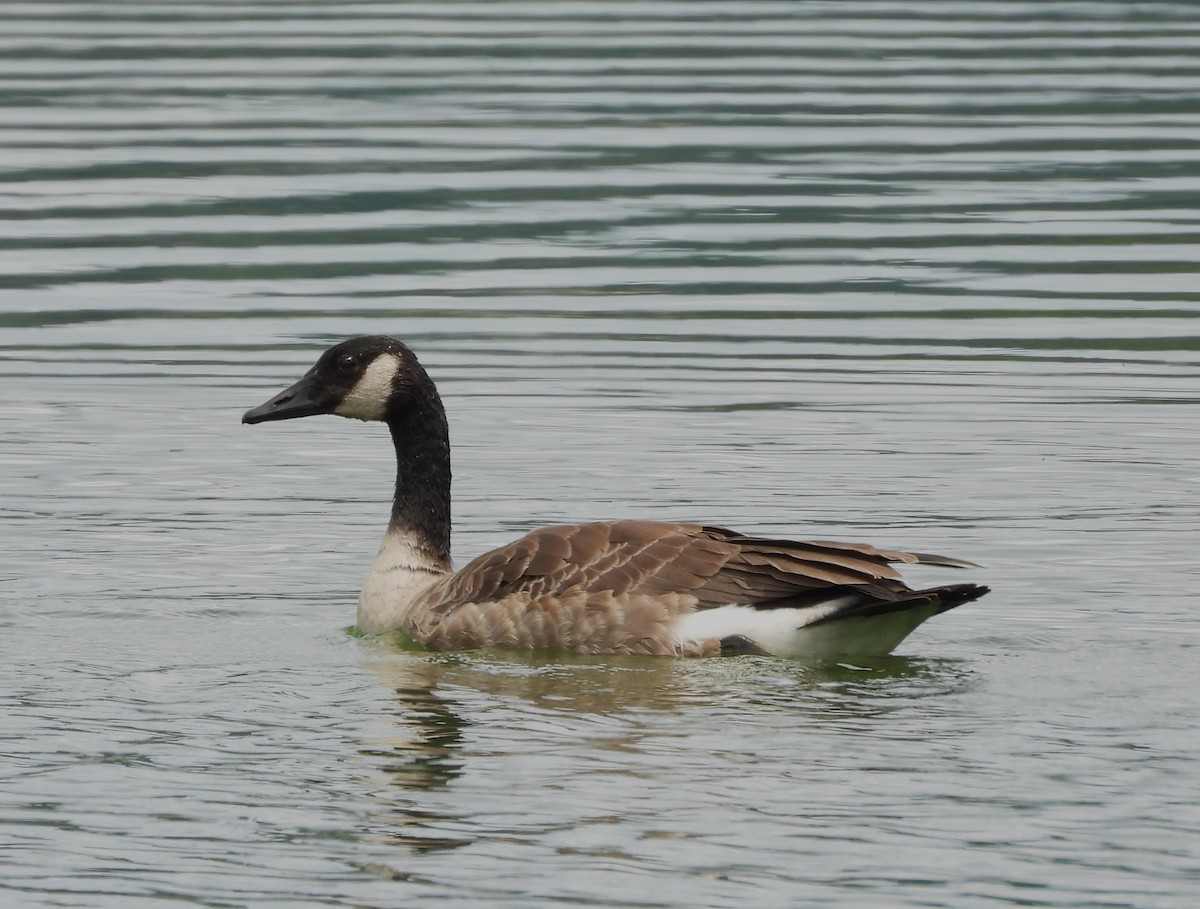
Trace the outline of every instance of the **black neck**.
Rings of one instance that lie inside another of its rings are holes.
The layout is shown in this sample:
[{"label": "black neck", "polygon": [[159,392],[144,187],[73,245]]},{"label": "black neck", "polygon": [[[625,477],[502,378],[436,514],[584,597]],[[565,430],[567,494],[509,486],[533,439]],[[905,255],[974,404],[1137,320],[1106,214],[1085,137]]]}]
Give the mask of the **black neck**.
[{"label": "black neck", "polygon": [[395,448],[397,461],[397,478],[390,527],[413,534],[415,544],[440,565],[449,568],[451,521],[450,503],[451,467],[447,420],[438,394],[430,381],[428,388],[399,413],[389,414],[387,420]]}]

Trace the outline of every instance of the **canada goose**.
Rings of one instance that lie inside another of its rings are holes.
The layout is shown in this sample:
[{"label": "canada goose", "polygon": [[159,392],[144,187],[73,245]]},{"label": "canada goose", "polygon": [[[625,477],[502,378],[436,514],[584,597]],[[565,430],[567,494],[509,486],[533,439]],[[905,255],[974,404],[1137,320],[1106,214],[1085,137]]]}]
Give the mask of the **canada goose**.
[{"label": "canada goose", "polygon": [[751,536],[716,527],[635,519],[542,528],[453,570],[450,555],[450,450],[445,412],[434,383],[408,347],[391,337],[369,336],[344,341],[327,350],[298,382],[242,416],[248,424],[326,414],[387,423],[395,448],[398,469],[390,523],[357,605],[357,627],[366,635],[398,629],[424,648],[437,651],[500,647],[598,653],[697,656],[744,653],[816,659],[888,653],[927,618],[982,596],[989,588],[969,583],[915,590],[908,587],[890,565],[897,562],[974,568],[970,563],[934,555],[882,550],[866,545],[821,541],[800,542]]}]

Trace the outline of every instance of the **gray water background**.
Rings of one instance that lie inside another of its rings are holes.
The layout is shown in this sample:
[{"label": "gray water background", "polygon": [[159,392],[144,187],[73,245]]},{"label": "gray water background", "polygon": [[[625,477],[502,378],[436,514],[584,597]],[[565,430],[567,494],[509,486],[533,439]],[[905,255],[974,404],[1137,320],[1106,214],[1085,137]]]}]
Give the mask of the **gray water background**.
[{"label": "gray water background", "polygon": [[[16,906],[1185,907],[1200,893],[1196,587],[1200,291],[1200,8],[1192,3],[497,2],[487,3],[4,3],[0,29],[0,906]],[[623,516],[692,519],[774,534],[870,541],[972,558],[993,594],[922,627],[891,659],[823,668],[757,657],[697,662],[410,653],[345,633],[386,514],[392,455],[383,430],[331,419],[243,428],[239,414],[296,378],[332,340],[371,331],[404,337],[440,382],[455,442],[455,547],[459,561],[543,523]]]}]

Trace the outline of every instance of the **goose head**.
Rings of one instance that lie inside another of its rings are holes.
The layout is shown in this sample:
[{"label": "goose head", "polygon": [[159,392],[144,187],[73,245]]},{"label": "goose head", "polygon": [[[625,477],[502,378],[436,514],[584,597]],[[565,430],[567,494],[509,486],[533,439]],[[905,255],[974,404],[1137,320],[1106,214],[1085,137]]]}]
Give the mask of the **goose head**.
[{"label": "goose head", "polygon": [[326,414],[387,424],[396,454],[397,474],[389,525],[373,569],[360,595],[358,625],[381,631],[412,598],[414,592],[451,570],[450,451],[446,416],[435,385],[409,348],[396,339],[381,336],[365,336],[344,341],[328,349],[299,381],[242,415],[242,423],[253,424]]},{"label": "goose head", "polygon": [[382,336],[365,336],[344,341],[327,350],[301,379],[264,403],[244,412],[242,423],[253,424],[324,414],[332,414],[354,419],[390,422],[420,401],[436,395],[432,382],[410,349],[396,339]]}]

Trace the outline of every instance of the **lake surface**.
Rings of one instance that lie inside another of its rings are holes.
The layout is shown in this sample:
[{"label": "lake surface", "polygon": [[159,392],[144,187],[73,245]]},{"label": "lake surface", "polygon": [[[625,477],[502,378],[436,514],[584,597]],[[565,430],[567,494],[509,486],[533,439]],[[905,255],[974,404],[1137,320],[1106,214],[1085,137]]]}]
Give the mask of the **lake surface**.
[{"label": "lake surface", "polygon": [[[0,905],[18,907],[289,906],[946,907],[1189,907],[1200,890],[1197,542],[1200,531],[1200,9],[1194,3],[580,2],[556,3],[6,3],[0,20]],[[752,656],[706,661],[415,653],[346,633],[385,518],[393,465],[385,431],[333,419],[244,428],[239,415],[295,379],[330,342],[363,332],[406,339],[441,385],[455,445],[455,545],[458,562],[540,524],[621,516],[700,520],[763,533],[866,541],[971,558],[993,594],[925,625],[888,660],[820,667]]]}]

